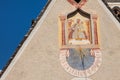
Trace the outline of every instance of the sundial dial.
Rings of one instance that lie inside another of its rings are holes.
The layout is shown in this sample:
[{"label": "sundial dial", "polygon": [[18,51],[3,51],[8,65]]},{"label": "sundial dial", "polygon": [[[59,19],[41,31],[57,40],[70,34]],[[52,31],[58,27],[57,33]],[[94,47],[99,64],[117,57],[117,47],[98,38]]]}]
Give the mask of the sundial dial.
[{"label": "sundial dial", "polygon": [[99,33],[98,28],[99,30],[98,22],[98,18],[97,14],[91,14],[86,12],[81,9],[85,4],[88,1],[84,0],[68,0],[69,3],[73,5],[77,9],[73,12],[72,10],[71,13],[63,14],[59,16],[59,20],[60,24],[59,26],[59,30],[61,34],[60,35],[60,61],[62,66],[65,71],[74,76],[78,78],[74,78],[73,80],[92,80],[88,78],[94,74],[98,71],[101,65],[102,61],[102,55],[99,44]]}]

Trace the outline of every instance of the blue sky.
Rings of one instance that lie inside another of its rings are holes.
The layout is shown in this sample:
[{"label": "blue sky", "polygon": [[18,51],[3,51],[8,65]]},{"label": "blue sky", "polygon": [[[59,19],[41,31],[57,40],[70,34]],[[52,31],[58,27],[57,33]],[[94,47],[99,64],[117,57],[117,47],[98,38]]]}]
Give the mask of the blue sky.
[{"label": "blue sky", "polygon": [[5,65],[11,56],[14,52],[16,48],[27,32],[31,26],[31,21],[32,19],[36,19],[36,18],[45,5],[47,1],[48,0],[0,0],[0,69],[2,69]]}]

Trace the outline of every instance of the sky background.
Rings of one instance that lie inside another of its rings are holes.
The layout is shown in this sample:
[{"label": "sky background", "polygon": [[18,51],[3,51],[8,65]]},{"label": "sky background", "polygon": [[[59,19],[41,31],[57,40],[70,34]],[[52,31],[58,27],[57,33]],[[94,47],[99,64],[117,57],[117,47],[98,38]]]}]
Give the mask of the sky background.
[{"label": "sky background", "polygon": [[31,21],[36,18],[45,5],[47,1],[48,0],[0,0],[0,69],[1,69],[5,66],[9,59],[12,55],[16,49],[19,43],[20,43],[24,36],[28,31],[31,26]]}]

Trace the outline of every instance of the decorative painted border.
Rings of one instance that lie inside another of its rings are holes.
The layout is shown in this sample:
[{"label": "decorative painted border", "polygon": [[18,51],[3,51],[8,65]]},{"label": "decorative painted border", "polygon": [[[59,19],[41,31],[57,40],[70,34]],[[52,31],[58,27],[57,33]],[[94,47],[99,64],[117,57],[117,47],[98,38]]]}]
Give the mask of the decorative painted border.
[{"label": "decorative painted border", "polygon": [[75,7],[77,8],[81,8],[84,4],[85,6],[85,2],[86,4],[87,0],[82,0],[78,3],[74,0],[66,0]]},{"label": "decorative painted border", "polygon": [[[91,36],[89,38],[91,41],[91,43],[92,44],[88,45],[92,47],[94,45],[96,45],[96,49],[97,48],[99,48],[99,43],[100,45],[99,41],[99,37],[97,36],[99,36],[98,27],[99,27],[97,23],[98,17],[96,14],[91,14],[90,17],[90,24],[89,22],[86,24],[90,25],[88,28],[90,28],[90,26],[92,27],[91,28],[91,29],[88,29],[88,33],[91,33]],[[65,29],[67,20],[68,20],[66,15],[63,14],[59,16],[60,25],[59,25],[61,30],[58,30],[61,32],[59,32],[61,36],[59,37],[61,37],[60,40],[61,38],[60,45],[61,47],[66,45],[67,41],[66,43],[66,38],[67,36],[65,34]],[[83,46],[83,48],[85,46],[87,46],[85,45],[79,45],[82,47]],[[90,30],[92,31],[89,31]],[[95,47],[93,47],[93,48],[94,48]],[[98,46],[98,47],[97,47],[97,46]]]}]

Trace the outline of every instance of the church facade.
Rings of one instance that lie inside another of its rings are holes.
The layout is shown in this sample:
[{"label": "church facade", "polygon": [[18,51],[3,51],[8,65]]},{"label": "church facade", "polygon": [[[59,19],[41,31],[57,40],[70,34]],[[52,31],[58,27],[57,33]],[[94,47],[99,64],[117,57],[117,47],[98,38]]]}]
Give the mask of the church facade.
[{"label": "church facade", "polygon": [[108,80],[106,79],[113,80],[120,80],[120,75],[119,77],[120,72],[119,68],[120,64],[120,53],[119,55],[120,49],[120,1],[118,0],[93,0],[95,1],[89,0],[48,0],[48,1],[41,13],[33,23],[29,31],[25,36],[22,42],[21,42],[16,50],[15,54],[11,57],[9,62],[1,72],[0,76],[0,80]]}]

